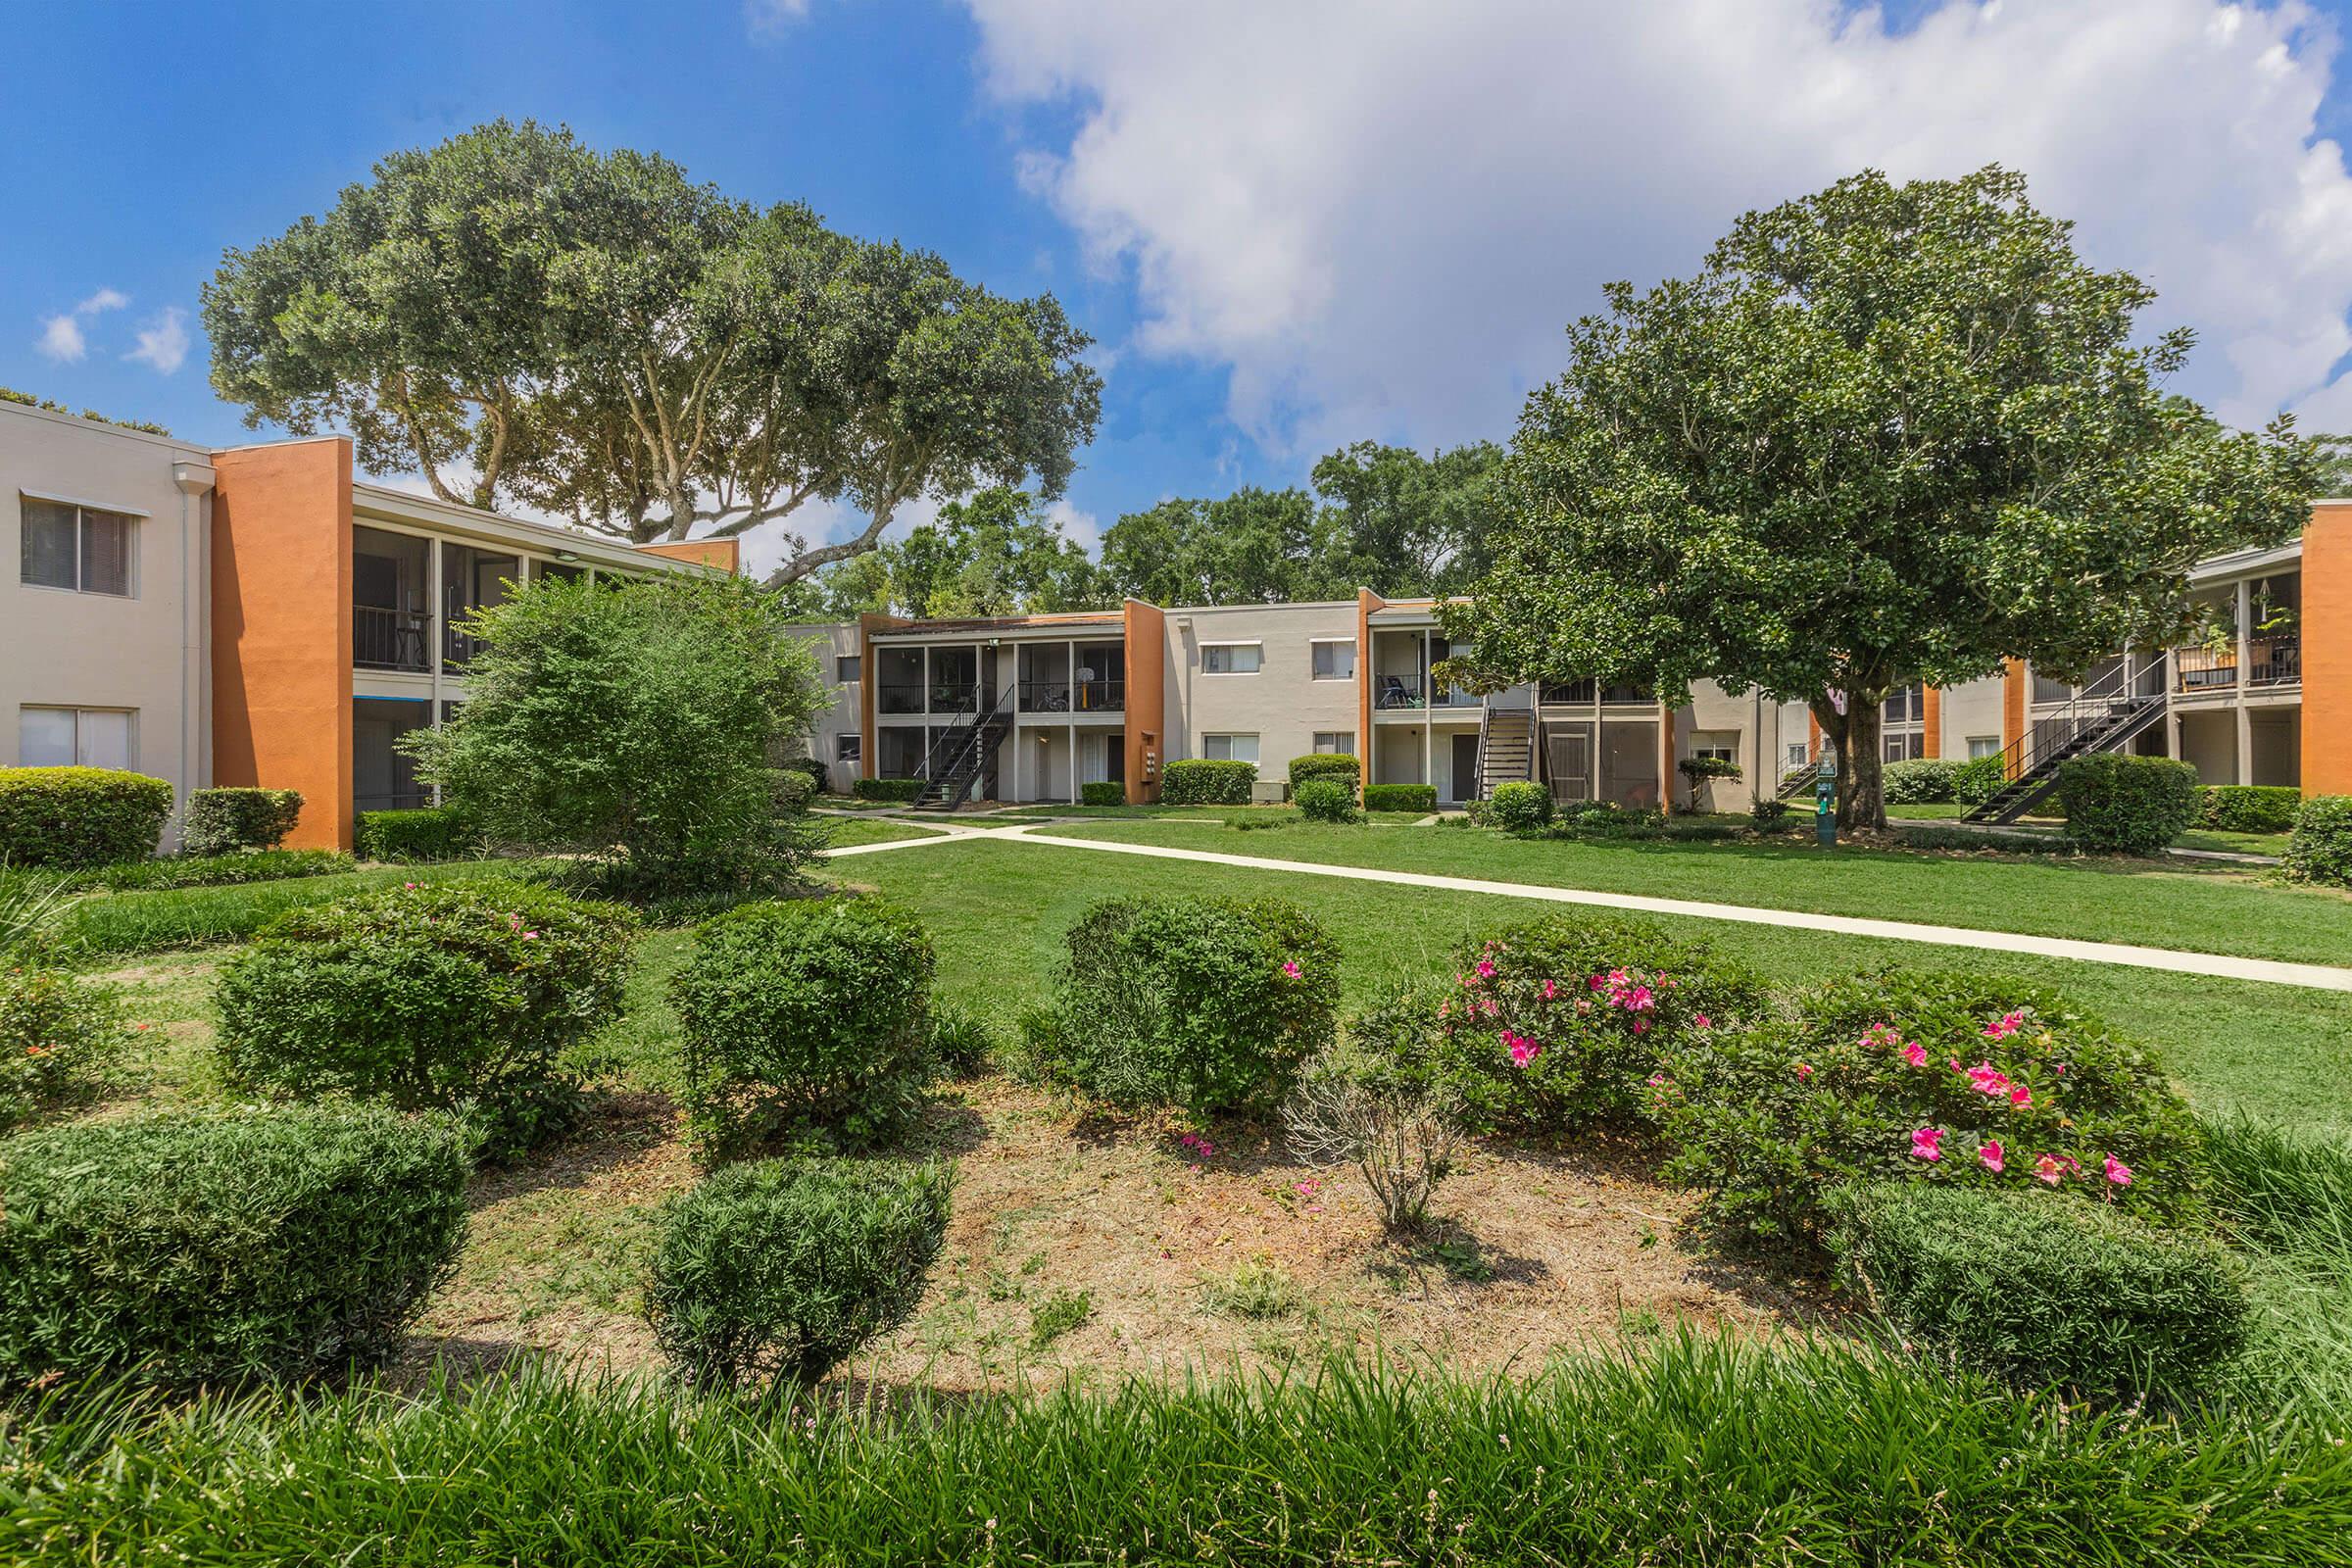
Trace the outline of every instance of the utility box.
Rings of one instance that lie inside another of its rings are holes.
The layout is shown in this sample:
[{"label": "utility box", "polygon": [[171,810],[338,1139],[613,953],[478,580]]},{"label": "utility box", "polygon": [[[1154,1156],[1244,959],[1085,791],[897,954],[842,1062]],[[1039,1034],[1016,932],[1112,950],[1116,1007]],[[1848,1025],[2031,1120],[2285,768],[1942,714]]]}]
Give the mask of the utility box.
[{"label": "utility box", "polygon": [[1289,801],[1290,787],[1287,781],[1282,780],[1254,781],[1251,786],[1251,805],[1282,805]]}]

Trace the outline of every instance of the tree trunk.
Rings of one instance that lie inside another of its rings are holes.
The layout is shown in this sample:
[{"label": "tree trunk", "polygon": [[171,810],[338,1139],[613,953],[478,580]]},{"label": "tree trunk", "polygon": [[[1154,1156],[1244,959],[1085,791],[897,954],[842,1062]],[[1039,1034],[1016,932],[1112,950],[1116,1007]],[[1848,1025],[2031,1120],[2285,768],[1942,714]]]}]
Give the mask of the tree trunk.
[{"label": "tree trunk", "polygon": [[1808,705],[1837,757],[1838,822],[1841,830],[1885,829],[1880,710],[1878,704],[1860,702],[1849,693],[1845,712],[1840,713],[1825,696],[1811,700]]}]

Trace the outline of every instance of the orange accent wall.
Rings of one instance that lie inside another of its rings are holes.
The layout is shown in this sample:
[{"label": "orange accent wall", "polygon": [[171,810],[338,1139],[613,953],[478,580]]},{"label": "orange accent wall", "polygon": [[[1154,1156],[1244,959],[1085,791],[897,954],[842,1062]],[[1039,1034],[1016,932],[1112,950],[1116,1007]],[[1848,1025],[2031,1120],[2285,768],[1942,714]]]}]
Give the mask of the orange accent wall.
[{"label": "orange accent wall", "polygon": [[299,820],[285,842],[289,847],[351,850],[353,842],[353,624],[352,449],[344,438],[326,438],[217,453],[212,562],[214,779],[217,785],[297,789],[305,797]]},{"label": "orange accent wall", "polygon": [[704,564],[734,575],[740,568],[740,539],[730,537],[655,543],[634,547],[642,553]]},{"label": "orange accent wall", "polygon": [[2006,765],[2011,776],[2015,775],[2023,760],[2019,744],[2026,734],[2028,706],[2028,669],[2024,661],[2010,660],[2005,672],[2002,702],[2002,744],[2009,760]]},{"label": "orange accent wall", "polygon": [[1940,758],[1941,697],[1939,688],[1927,684],[1923,689],[1923,756],[1928,759]]},{"label": "orange accent wall", "polygon": [[1123,736],[1127,801],[1135,805],[1149,804],[1157,799],[1159,778],[1146,776],[1147,736],[1163,768],[1170,748],[1165,721],[1165,613],[1160,608],[1133,598],[1124,601],[1122,613],[1127,694]]},{"label": "orange accent wall", "polygon": [[2317,505],[2304,538],[2301,567],[2302,626],[2301,783],[2305,795],[2352,794],[2352,504]]}]

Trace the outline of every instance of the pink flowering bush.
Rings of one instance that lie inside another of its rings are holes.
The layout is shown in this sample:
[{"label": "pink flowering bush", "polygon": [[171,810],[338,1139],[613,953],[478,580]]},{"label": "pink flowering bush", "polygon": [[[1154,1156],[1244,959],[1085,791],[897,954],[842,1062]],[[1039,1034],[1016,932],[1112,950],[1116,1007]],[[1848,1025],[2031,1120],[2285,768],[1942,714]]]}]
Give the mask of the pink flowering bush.
[{"label": "pink flowering bush", "polygon": [[1791,1015],[1689,1043],[1666,1061],[1647,1093],[1672,1148],[1669,1175],[1705,1191],[1705,1215],[1735,1236],[1817,1240],[1825,1193],[1850,1181],[1886,1180],[2053,1193],[2121,1207],[2164,1225],[2198,1214],[2204,1164],[2196,1123],[2154,1060],[2055,993],[2023,983],[1977,975],[1888,973],[1836,981],[1797,998]]},{"label": "pink flowering bush", "polygon": [[1667,1054],[1759,1015],[1768,996],[1761,977],[1716,956],[1708,947],[1640,923],[1583,916],[1559,916],[1507,928],[1463,945],[1444,982],[1414,988],[1366,1011],[1349,1026],[1359,1048],[1414,1064],[1433,1090],[1453,1102],[1468,1129],[1548,1135],[1592,1123],[1634,1123],[1645,1118],[1651,1098],[1645,1082]]},{"label": "pink flowering bush", "polygon": [[106,1072],[130,1039],[116,992],[58,968],[0,966],[0,1133],[6,1133],[47,1111],[86,1099],[103,1083]]}]

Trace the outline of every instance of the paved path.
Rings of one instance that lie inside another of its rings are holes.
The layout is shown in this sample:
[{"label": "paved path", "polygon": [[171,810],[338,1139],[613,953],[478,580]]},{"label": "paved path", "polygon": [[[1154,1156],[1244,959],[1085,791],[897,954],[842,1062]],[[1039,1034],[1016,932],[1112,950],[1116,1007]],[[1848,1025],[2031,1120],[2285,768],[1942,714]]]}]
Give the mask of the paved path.
[{"label": "paved path", "polygon": [[950,840],[995,839],[1063,849],[1206,863],[1259,870],[1779,927],[2086,961],[2352,993],[2352,968],[2226,956],[2157,948],[1559,887],[1294,860],[1096,839],[1059,838],[1039,830],[1053,823],[1030,823],[1014,827],[939,828],[938,837],[849,847],[827,853],[835,857],[915,848]]}]

